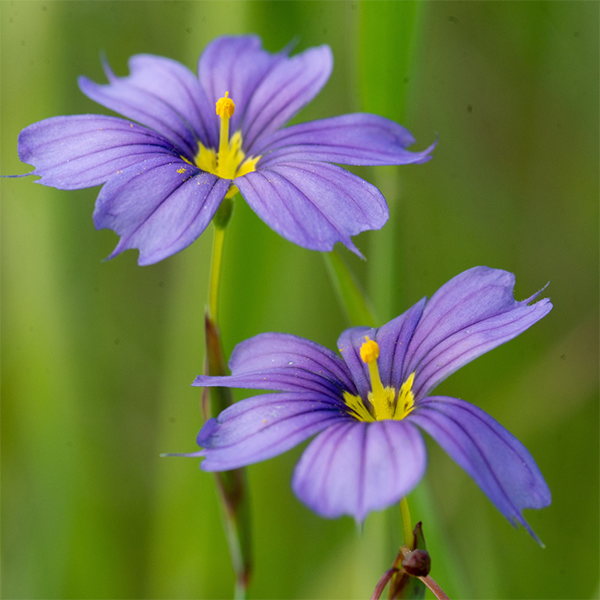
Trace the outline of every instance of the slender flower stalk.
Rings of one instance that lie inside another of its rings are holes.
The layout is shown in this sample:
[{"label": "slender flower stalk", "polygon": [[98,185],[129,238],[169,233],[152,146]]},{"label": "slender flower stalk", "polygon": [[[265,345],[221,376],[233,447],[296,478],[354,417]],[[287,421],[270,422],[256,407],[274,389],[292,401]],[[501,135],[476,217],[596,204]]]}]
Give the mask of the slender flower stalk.
[{"label": "slender flower stalk", "polygon": [[224,242],[226,229],[215,226],[213,236],[213,249],[209,289],[209,313],[214,322],[217,322],[218,299],[222,259]]},{"label": "slender flower stalk", "polygon": [[213,219],[214,230],[213,235],[213,248],[210,272],[209,295],[208,307],[211,317],[216,325],[217,321],[218,302],[223,252],[226,229],[230,221],[233,211],[233,198],[226,198],[219,208]]},{"label": "slender flower stalk", "polygon": [[[252,571],[252,548],[251,519],[246,477],[243,467],[215,473],[215,478],[219,494],[222,518],[235,576],[235,596],[236,600],[245,598]],[[226,365],[218,326],[207,311],[205,322],[207,356],[205,371],[209,376],[218,376],[225,373]],[[231,390],[224,387],[215,387],[210,390],[206,387],[203,391],[202,404],[205,419],[210,419],[211,414],[217,414],[233,404]]]},{"label": "slender flower stalk", "polygon": [[437,600],[449,600],[449,598],[446,594],[442,589],[430,575],[425,576],[418,577],[429,589],[433,594]]},{"label": "slender flower stalk", "polygon": [[398,569],[394,568],[390,568],[384,573],[376,585],[370,600],[379,600],[387,584],[398,571]]},{"label": "slender flower stalk", "polygon": [[400,502],[401,517],[402,517],[404,536],[405,544],[412,549],[414,546],[414,536],[412,528],[411,519],[408,502],[406,497],[403,497]]}]

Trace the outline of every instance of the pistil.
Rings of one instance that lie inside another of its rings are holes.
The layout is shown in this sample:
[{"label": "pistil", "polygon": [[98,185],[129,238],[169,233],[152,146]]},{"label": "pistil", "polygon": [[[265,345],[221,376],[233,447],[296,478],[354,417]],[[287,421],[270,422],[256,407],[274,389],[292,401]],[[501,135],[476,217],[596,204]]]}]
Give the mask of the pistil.
[{"label": "pistil", "polygon": [[377,360],[379,356],[379,347],[377,343],[367,337],[360,349],[360,355],[363,362],[367,363],[371,380],[371,386],[374,396],[382,397],[384,390],[380,377],[377,364]]},{"label": "pistil", "polygon": [[393,388],[384,388],[380,376],[377,363],[379,355],[379,346],[375,341],[371,340],[367,337],[360,349],[361,358],[368,366],[371,383],[371,393],[369,393],[369,399],[374,411],[374,416],[376,420],[380,420],[393,418],[393,403],[395,394]]},{"label": "pistil", "polygon": [[[231,165],[231,161],[228,160],[230,151],[229,142],[229,119],[233,116],[235,109],[235,105],[232,99],[228,97],[228,92],[226,92],[224,97],[219,99],[216,104],[216,114],[221,118],[219,147],[217,161],[218,176],[223,178],[232,179],[235,177],[235,172],[230,172],[231,170],[235,171],[236,165]],[[233,166],[233,169],[227,168]]]}]

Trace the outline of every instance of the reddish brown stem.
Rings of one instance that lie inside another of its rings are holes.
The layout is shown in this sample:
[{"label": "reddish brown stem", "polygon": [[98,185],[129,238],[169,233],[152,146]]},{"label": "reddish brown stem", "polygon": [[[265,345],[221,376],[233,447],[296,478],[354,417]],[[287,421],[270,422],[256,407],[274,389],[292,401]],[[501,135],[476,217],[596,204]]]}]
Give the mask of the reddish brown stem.
[{"label": "reddish brown stem", "polygon": [[394,574],[394,573],[398,572],[398,569],[392,568],[384,573],[378,582],[372,595],[370,600],[379,600],[387,584]]},{"label": "reddish brown stem", "polygon": [[432,579],[430,575],[423,577],[418,577],[430,590],[435,596],[439,600],[449,600],[449,598],[436,582]]}]

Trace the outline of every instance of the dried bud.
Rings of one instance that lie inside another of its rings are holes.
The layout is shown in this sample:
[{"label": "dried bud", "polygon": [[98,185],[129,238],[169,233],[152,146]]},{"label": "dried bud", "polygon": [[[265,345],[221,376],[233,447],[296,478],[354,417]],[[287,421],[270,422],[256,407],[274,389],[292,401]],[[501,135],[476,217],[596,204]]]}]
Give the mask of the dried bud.
[{"label": "dried bud", "polygon": [[426,550],[416,549],[403,559],[401,565],[408,574],[414,577],[424,577],[429,574],[431,567],[431,561],[429,553]]}]

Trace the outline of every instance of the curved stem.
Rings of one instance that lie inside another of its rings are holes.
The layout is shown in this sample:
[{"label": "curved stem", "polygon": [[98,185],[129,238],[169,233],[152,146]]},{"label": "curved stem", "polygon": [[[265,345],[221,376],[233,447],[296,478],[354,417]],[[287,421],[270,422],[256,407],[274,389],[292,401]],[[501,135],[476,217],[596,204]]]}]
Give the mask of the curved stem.
[{"label": "curved stem", "polygon": [[437,600],[449,600],[449,598],[436,582],[432,579],[430,575],[422,577],[418,577],[430,590],[433,593]]},{"label": "curved stem", "polygon": [[378,582],[372,595],[370,600],[379,600],[387,584],[393,576],[399,570],[395,568],[391,568],[384,573]]}]

